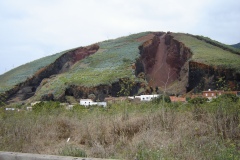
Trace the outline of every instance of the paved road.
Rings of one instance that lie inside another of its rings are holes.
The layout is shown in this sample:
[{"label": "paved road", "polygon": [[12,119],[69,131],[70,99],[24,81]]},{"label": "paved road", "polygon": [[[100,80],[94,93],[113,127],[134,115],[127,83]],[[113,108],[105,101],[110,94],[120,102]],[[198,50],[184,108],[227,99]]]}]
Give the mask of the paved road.
[{"label": "paved road", "polygon": [[[70,157],[66,156],[62,156],[48,155],[35,154],[25,153],[9,152],[1,152],[0,150],[0,160],[106,160],[108,159],[89,158]],[[109,158],[108,160],[111,160]]]}]

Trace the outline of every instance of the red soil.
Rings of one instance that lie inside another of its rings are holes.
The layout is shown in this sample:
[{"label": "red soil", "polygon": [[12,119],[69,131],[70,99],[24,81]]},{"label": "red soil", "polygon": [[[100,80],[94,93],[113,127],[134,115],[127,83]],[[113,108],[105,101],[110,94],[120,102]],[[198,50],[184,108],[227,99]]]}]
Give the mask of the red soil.
[{"label": "red soil", "polygon": [[159,36],[160,42],[160,43],[158,47],[155,59],[156,60],[152,68],[148,74],[147,76],[149,77],[149,86],[156,87],[163,87],[163,90],[166,87],[177,78],[177,74],[175,69],[169,66],[171,65],[167,64],[167,47],[165,43],[165,35],[167,34],[165,34],[160,37]]}]

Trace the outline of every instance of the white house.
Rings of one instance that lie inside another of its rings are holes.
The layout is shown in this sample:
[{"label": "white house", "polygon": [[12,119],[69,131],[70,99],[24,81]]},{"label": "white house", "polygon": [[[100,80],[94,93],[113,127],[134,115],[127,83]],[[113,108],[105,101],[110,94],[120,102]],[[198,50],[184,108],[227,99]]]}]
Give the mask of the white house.
[{"label": "white house", "polygon": [[90,99],[80,99],[80,105],[86,106],[95,105],[97,104]]},{"label": "white house", "polygon": [[134,99],[137,98],[141,100],[142,101],[150,101],[155,98],[159,97],[159,95],[142,95],[138,96],[131,96],[127,97],[130,99]]},{"label": "white house", "polygon": [[6,111],[14,111],[16,109],[14,108],[5,108]]},{"label": "white house", "polygon": [[80,105],[82,105],[86,107],[87,106],[96,105],[106,107],[107,105],[107,103],[105,102],[94,102],[93,100],[89,99],[80,99]]}]

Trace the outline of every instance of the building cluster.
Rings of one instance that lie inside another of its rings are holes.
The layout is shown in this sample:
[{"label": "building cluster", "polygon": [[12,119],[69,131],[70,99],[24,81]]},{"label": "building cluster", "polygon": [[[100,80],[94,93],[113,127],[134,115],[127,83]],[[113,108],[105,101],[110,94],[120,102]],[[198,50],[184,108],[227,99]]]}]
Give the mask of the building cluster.
[{"label": "building cluster", "polygon": [[225,94],[232,94],[238,96],[240,96],[240,91],[229,91],[217,90],[213,90],[209,89],[208,91],[204,91],[202,92],[202,96],[208,98],[210,100],[211,100],[218,97],[219,96]]},{"label": "building cluster", "polygon": [[[137,96],[119,97],[106,97],[104,102],[95,102],[91,99],[80,99],[80,103],[79,104],[86,107],[91,106],[99,106],[106,107],[109,102],[109,104],[114,103],[126,101],[135,101],[144,102],[151,101],[155,98],[157,98],[160,96],[156,94],[152,95],[143,95]],[[210,90],[210,89],[207,91],[203,91],[201,95],[192,95],[191,98],[198,97],[204,97],[209,99],[210,102],[213,98],[216,98],[221,95],[226,94],[233,94],[240,97],[240,91],[232,91],[214,90]],[[182,97],[170,96],[171,102],[186,102],[186,97]],[[59,105],[63,105],[67,108],[65,109],[72,109],[75,104],[62,103]],[[32,105],[26,108],[28,111],[32,111],[32,107],[37,104],[41,102],[42,101],[37,101],[30,104]],[[5,110],[10,111],[14,111],[17,109],[13,108],[5,108]]]}]

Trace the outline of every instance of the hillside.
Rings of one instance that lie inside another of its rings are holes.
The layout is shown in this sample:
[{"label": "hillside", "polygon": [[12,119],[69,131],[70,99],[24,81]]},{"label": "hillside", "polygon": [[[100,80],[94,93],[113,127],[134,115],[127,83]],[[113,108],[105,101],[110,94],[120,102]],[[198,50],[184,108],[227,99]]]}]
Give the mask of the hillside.
[{"label": "hillside", "polygon": [[238,44],[231,45],[232,47],[240,49],[240,43],[236,43]]},{"label": "hillside", "polygon": [[87,98],[90,94],[94,94],[98,100],[102,100],[108,96],[115,96],[145,94],[153,92],[166,92],[170,94],[185,94],[188,92],[199,92],[208,88],[217,89],[238,89],[240,86],[240,51],[234,48],[205,37],[179,33],[149,32],[140,33],[101,42],[88,46],[75,48],[40,59],[26,64],[12,70],[0,76],[0,92],[3,98],[10,103],[26,100],[30,98],[31,101],[36,100],[53,100],[66,101],[66,96],[71,96],[75,98]]}]

